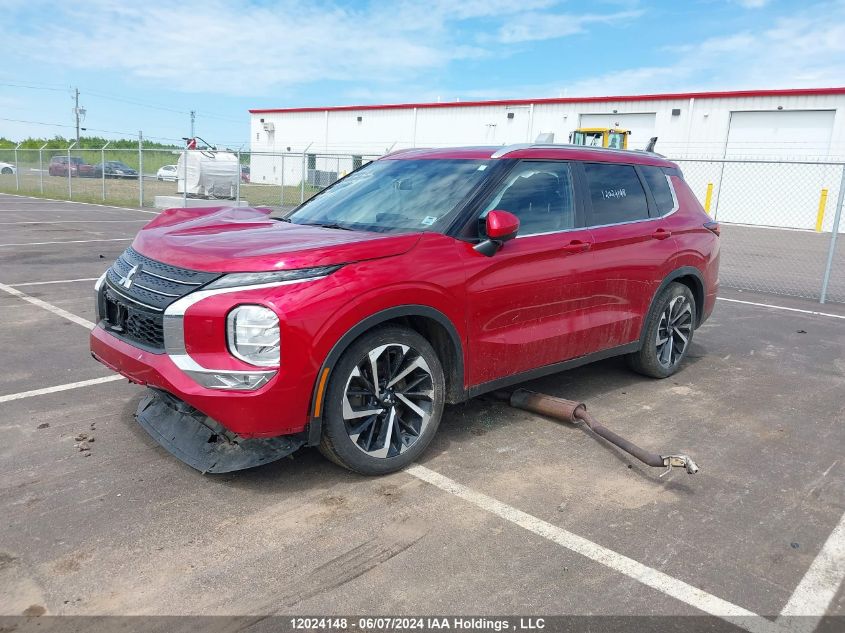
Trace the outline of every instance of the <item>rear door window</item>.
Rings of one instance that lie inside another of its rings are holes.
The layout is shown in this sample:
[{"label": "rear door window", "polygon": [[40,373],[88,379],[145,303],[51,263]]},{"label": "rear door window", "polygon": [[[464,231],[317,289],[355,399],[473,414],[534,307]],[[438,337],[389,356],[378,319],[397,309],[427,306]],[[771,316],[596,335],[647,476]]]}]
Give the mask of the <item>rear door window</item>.
[{"label": "rear door window", "polygon": [[640,166],[640,170],[651,192],[658,211],[658,215],[664,215],[675,209],[675,201],[668,178],[660,167],[648,166]]},{"label": "rear door window", "polygon": [[628,222],[649,218],[647,197],[635,168],[631,165],[603,163],[583,163],[591,206],[588,222],[588,226],[598,226]]}]

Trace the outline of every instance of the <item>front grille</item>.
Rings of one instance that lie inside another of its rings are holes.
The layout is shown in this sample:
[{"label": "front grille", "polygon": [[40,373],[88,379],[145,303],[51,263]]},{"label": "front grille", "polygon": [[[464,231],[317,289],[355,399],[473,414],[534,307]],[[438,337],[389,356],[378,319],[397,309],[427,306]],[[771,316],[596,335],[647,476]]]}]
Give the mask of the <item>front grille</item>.
[{"label": "front grille", "polygon": [[104,326],[115,335],[154,351],[160,351],[164,349],[163,326],[163,312],[170,304],[218,277],[218,273],[210,273],[181,268],[147,258],[130,247],[119,257],[108,271],[99,297],[101,314]]}]

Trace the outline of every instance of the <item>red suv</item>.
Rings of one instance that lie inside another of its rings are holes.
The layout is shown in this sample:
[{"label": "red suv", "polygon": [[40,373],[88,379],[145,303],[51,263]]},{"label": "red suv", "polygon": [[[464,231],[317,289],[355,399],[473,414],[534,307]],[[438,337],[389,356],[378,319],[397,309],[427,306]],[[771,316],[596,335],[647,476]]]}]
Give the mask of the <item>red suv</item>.
[{"label": "red suv", "polygon": [[652,153],[537,145],[498,148],[419,149],[396,152],[354,171],[291,212],[276,214],[267,209],[170,209],[151,221],[96,285],[98,325],[90,335],[93,357],[132,380],[152,388],[137,410],[138,421],[173,454],[203,472],[223,472],[269,462],[304,445],[317,446],[328,458],[359,473],[389,473],[417,459],[432,439],[447,403],[456,403],[488,391],[611,356],[625,355],[635,371],[656,378],[676,373],[689,349],[694,330],[712,313],[718,287],[719,227],[706,215],[675,164]]},{"label": "red suv", "polygon": [[50,176],[67,176],[69,168],[72,177],[94,177],[93,166],[87,163],[81,158],[73,156],[53,156],[48,166],[48,172]]}]

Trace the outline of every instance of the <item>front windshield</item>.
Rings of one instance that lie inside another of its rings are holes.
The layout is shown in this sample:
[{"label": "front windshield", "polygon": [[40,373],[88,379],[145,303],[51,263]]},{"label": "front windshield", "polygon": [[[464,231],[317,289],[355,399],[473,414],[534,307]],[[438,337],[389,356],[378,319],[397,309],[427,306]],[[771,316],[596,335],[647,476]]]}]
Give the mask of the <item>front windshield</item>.
[{"label": "front windshield", "polygon": [[490,164],[489,160],[432,159],[418,159],[394,160],[388,159],[373,162],[351,174],[300,207],[284,220],[297,224],[309,224],[378,232],[429,231],[442,230],[465,197],[486,177]]}]

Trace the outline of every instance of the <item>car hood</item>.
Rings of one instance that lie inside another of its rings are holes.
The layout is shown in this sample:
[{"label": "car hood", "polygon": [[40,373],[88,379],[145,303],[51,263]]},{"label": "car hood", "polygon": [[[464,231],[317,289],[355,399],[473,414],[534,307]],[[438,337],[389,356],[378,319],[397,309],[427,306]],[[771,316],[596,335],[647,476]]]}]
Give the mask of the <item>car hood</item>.
[{"label": "car hood", "polygon": [[149,258],[184,268],[214,272],[247,272],[281,270],[340,264],[399,255],[411,249],[421,237],[421,233],[395,235],[358,231],[350,231],[287,223],[269,218],[270,209],[219,207],[207,208],[181,208],[165,210],[138,233],[133,242],[133,248]]}]

